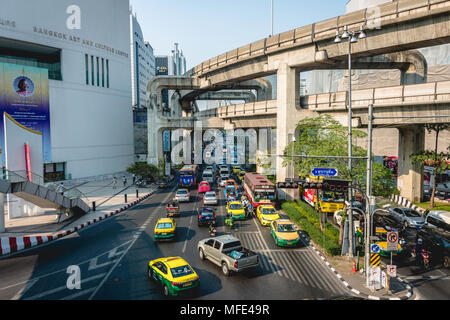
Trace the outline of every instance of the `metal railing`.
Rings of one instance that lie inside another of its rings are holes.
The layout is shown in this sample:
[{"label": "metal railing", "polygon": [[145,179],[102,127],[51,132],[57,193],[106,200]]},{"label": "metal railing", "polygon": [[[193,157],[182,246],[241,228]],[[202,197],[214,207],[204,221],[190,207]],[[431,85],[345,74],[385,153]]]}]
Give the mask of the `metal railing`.
[{"label": "metal railing", "polygon": [[383,26],[392,25],[398,22],[399,18],[402,22],[407,21],[406,17],[410,17],[411,20],[416,20],[433,13],[439,14],[450,10],[450,0],[398,0],[393,2],[377,6],[377,12],[378,16],[374,17],[375,12],[373,8],[360,10],[292,30],[263,39],[227,52],[202,63],[191,70],[191,74],[198,76],[224,66],[251,58],[262,56],[292,47],[297,47],[314,43],[316,41],[321,40],[331,39],[336,36],[336,30],[346,25],[352,30],[358,30],[362,26],[378,22]]},{"label": "metal railing", "polygon": [[[29,181],[38,185],[45,187],[50,190],[56,192],[58,187],[58,183],[51,182],[47,183],[43,177],[34,173],[23,170],[15,171],[11,171],[4,168],[0,170],[0,179],[12,183],[17,183]],[[89,203],[87,196],[82,193],[79,189],[75,188],[67,188],[62,192],[63,196],[69,199],[74,199],[78,198],[82,199],[85,203]]]}]

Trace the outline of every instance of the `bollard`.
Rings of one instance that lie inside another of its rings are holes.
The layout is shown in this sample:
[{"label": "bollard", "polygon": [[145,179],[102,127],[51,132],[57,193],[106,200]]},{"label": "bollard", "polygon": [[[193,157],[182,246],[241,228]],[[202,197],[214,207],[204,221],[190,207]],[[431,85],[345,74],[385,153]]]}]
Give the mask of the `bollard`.
[{"label": "bollard", "polygon": [[94,200],[92,203],[93,210],[95,213],[96,209],[96,203]]},{"label": "bollard", "polygon": [[136,198],[139,198],[139,191],[140,190],[136,189]]},{"label": "bollard", "polygon": [[125,203],[127,203],[127,194],[124,194],[125,199]]}]

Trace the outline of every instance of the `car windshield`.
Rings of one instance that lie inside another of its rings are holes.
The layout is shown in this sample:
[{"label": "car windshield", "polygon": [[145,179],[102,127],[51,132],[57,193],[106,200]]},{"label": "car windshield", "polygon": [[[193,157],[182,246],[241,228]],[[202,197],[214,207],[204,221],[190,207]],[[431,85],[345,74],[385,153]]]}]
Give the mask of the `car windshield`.
[{"label": "car windshield", "polygon": [[172,223],[168,222],[164,223],[158,223],[157,228],[158,229],[168,229],[172,228]]},{"label": "car windshield", "polygon": [[230,204],[229,207],[229,209],[234,210],[238,210],[243,209],[242,205],[240,204]]},{"label": "car windshield", "polygon": [[177,278],[193,274],[194,273],[190,266],[188,265],[184,265],[186,266],[182,266],[173,268],[171,268],[172,277]]},{"label": "car windshield", "polygon": [[417,212],[413,210],[404,210],[405,215],[408,217],[421,217],[421,215]]},{"label": "car windshield", "polygon": [[179,173],[181,177],[184,177],[189,176],[187,177],[193,176],[193,172],[189,171],[182,171]]},{"label": "car windshield", "polygon": [[215,193],[206,193],[205,196],[207,198],[215,198],[216,197]]},{"label": "car windshield", "polygon": [[212,177],[212,172],[206,172],[204,173],[203,174],[204,179],[206,177],[210,178],[208,177]]},{"label": "car windshield", "polygon": [[294,225],[290,224],[279,224],[277,229],[279,233],[280,232],[295,232],[295,228]]},{"label": "car windshield", "polygon": [[343,203],[345,198],[344,193],[340,192],[323,192],[322,199],[322,201],[327,202],[336,202]]},{"label": "car windshield", "polygon": [[177,195],[186,195],[188,192],[184,190],[179,190],[178,192],[177,190]]},{"label": "car windshield", "polygon": [[205,209],[201,211],[201,215],[204,216],[213,216],[214,214],[215,213],[211,210],[206,209],[205,211]]},{"label": "car windshield", "polygon": [[201,185],[199,186],[208,186],[209,184],[204,182],[199,184]]},{"label": "car windshield", "polygon": [[268,215],[272,214],[276,214],[276,210],[273,208],[263,208],[262,211],[263,214],[268,214]]}]

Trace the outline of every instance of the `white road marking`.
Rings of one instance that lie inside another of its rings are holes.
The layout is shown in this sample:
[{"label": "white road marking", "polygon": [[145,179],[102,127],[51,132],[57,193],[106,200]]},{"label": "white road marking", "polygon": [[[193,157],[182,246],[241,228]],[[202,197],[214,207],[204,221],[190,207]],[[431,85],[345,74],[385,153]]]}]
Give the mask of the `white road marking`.
[{"label": "white road marking", "polygon": [[[65,284],[64,286],[60,286],[60,287],[45,291],[41,293],[24,299],[25,300],[34,300],[53,294],[61,291],[68,290],[67,286]],[[88,278],[81,281],[81,283],[82,285],[90,281],[95,280],[104,276],[105,274],[106,273],[102,273]]]},{"label": "white road marking", "polygon": [[[136,241],[137,241],[138,237],[135,237],[132,241],[130,245],[125,251],[122,256],[118,259],[114,265],[109,271],[99,285],[92,294],[89,298],[88,300],[92,300],[93,298],[104,284],[113,271],[114,271],[119,264],[121,260],[125,257],[128,252],[132,247]],[[173,188],[164,199],[162,203],[166,203],[169,198],[174,190],[176,188]],[[149,223],[154,217],[154,215],[151,215],[146,221],[145,223]],[[161,208],[163,207],[159,207],[159,209]]]},{"label": "white road marking", "polygon": [[24,294],[40,279],[33,279],[29,281],[28,281],[24,287],[20,290],[16,294],[11,300],[19,300],[23,294]]}]

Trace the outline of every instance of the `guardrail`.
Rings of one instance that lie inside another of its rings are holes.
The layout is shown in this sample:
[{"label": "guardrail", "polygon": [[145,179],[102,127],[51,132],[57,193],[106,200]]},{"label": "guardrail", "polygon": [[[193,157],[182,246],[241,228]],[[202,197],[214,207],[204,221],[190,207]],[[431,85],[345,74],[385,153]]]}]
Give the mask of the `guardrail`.
[{"label": "guardrail", "polygon": [[366,27],[371,24],[378,23],[382,26],[418,19],[424,16],[429,15],[431,11],[441,12],[446,10],[450,10],[450,0],[398,0],[391,3],[387,3],[382,5],[357,11],[302,27],[269,37],[227,52],[202,63],[191,70],[191,74],[198,77],[205,73],[232,63],[270,54],[292,47],[298,47],[329,39],[333,39],[336,35],[336,30],[347,25],[350,31],[359,30],[361,26]]},{"label": "guardrail", "polygon": [[[352,107],[356,109],[359,107],[366,108],[371,104],[378,106],[414,105],[444,103],[450,103],[450,81],[438,82],[420,84],[357,90],[352,91]],[[211,113],[221,118],[232,118],[262,115],[273,115],[277,113],[277,100],[269,100],[267,101],[257,102],[235,105],[231,105],[217,108],[215,113]],[[342,109],[346,109],[348,98],[348,91],[340,92],[320,94],[305,96],[300,98],[300,103],[302,108],[314,111],[325,111]]]}]

